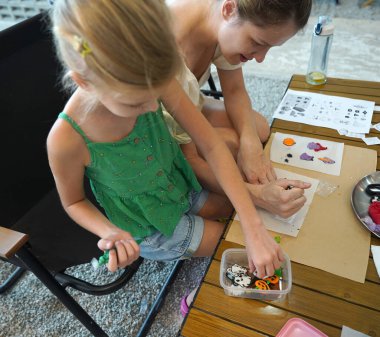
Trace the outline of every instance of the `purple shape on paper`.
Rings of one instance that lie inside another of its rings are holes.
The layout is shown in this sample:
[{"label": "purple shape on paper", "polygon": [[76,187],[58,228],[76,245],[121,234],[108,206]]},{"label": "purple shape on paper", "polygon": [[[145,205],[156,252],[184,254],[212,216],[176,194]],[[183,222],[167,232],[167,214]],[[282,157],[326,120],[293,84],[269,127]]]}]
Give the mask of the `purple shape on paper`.
[{"label": "purple shape on paper", "polygon": [[309,161],[313,161],[314,156],[311,156],[306,153],[302,153],[300,156],[300,159],[303,160]]},{"label": "purple shape on paper", "polygon": [[318,148],[318,147],[317,143],[313,142],[310,142],[307,146],[308,149],[313,150],[317,148]]},{"label": "purple shape on paper", "polygon": [[327,150],[327,147],[322,146],[320,143],[311,142],[307,145],[308,149],[313,150],[317,152],[323,150]]}]

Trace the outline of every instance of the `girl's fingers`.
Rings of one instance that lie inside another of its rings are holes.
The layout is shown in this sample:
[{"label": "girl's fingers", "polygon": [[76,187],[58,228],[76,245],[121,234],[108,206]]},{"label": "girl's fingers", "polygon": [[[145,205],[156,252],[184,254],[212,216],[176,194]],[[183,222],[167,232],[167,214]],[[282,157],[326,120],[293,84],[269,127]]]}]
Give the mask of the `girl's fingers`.
[{"label": "girl's fingers", "polygon": [[249,266],[249,270],[251,273],[255,272],[256,268],[252,261],[250,259],[248,265],[249,265],[248,268]]},{"label": "girl's fingers", "polygon": [[266,276],[267,275],[266,272],[266,268],[263,266],[262,268],[261,266],[259,267],[256,266],[256,274],[258,278],[262,278]]},{"label": "girl's fingers", "polygon": [[110,272],[115,272],[118,268],[118,261],[117,254],[115,249],[111,249],[110,251],[109,249],[109,258],[108,265],[107,265]]},{"label": "girl's fingers", "polygon": [[127,264],[123,267],[130,264],[137,259],[136,252],[133,245],[132,244],[133,241],[127,241],[123,243],[126,250],[128,257]]},{"label": "girl's fingers", "polygon": [[130,243],[130,244],[133,248],[135,255],[135,259],[137,259],[140,255],[140,247],[135,240],[131,240]]},{"label": "girl's fingers", "polygon": [[280,268],[281,266],[281,262],[279,258],[280,253],[279,255],[278,253],[278,256],[277,254],[273,262],[273,267],[274,269],[272,274],[267,274],[270,276],[272,276],[274,274],[275,270]]},{"label": "girl's fingers", "polygon": [[125,246],[125,244],[120,241],[115,242],[116,252],[117,250],[118,266],[119,268],[123,268],[127,265],[128,261],[128,255],[127,250]]},{"label": "girl's fingers", "polygon": [[103,251],[107,250],[111,250],[109,249],[113,248],[113,243],[114,245],[113,241],[105,239],[100,239],[97,244],[99,249]]},{"label": "girl's fingers", "polygon": [[268,264],[265,268],[265,275],[262,277],[266,276],[270,276],[274,275],[275,269],[276,269],[273,264]]},{"label": "girl's fingers", "polygon": [[277,269],[276,267],[277,270],[285,260],[285,257],[283,252],[281,248],[280,249],[278,252],[278,257],[280,265]]}]

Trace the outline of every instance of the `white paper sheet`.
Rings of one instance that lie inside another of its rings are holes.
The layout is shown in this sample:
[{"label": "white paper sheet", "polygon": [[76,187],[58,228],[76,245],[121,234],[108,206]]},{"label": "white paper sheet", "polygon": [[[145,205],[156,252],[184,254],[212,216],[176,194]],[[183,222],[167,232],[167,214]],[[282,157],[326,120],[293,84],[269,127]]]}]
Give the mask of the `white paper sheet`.
[{"label": "white paper sheet", "polygon": [[[259,208],[257,210],[265,226],[269,230],[295,237],[297,236],[302,226],[310,205],[311,205],[313,198],[319,183],[319,180],[300,175],[281,169],[275,168],[275,171],[278,178],[285,178],[295,180],[300,180],[305,182],[309,182],[312,186],[308,189],[305,189],[305,195],[307,200],[304,206],[294,215],[287,219],[282,218],[267,211]],[[234,219],[239,221],[238,215],[236,214]]]},{"label": "white paper sheet", "polygon": [[341,337],[370,337],[370,336],[360,332],[352,329],[346,326],[342,326],[342,328]]},{"label": "white paper sheet", "polygon": [[[272,144],[270,154],[270,159],[275,162],[287,165],[303,168],[337,176],[339,176],[341,168],[343,155],[344,145],[343,143],[332,142],[315,138],[304,137],[276,132]],[[310,143],[318,143],[328,149],[317,151],[308,148]],[[291,146],[284,145],[283,141],[287,138],[290,138],[294,140],[295,144]],[[300,159],[304,153],[309,156],[313,156],[313,160],[309,161]],[[325,163],[319,158],[325,158],[332,159],[336,163]]]},{"label": "white paper sheet", "polygon": [[380,143],[380,139],[377,137],[363,137],[361,138],[366,144],[366,145],[370,146],[371,145],[379,145]]},{"label": "white paper sheet", "polygon": [[375,103],[370,101],[352,99],[300,91],[295,91],[289,89],[283,98],[280,104],[274,114],[274,118],[335,129],[336,130],[346,130],[350,132],[361,133],[368,133],[370,129]]},{"label": "white paper sheet", "polygon": [[371,249],[375,266],[378,274],[380,278],[380,246],[371,245]]}]

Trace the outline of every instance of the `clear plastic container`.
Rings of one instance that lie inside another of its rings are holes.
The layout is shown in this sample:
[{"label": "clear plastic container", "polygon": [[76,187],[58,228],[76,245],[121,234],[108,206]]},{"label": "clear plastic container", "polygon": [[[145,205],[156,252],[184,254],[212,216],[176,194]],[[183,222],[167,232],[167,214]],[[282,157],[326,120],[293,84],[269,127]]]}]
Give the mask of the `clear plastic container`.
[{"label": "clear plastic container", "polygon": [[327,16],[321,16],[318,18],[318,22],[314,28],[312,39],[310,57],[307,71],[306,80],[308,84],[315,85],[319,85],[323,84],[327,82],[327,72],[329,56],[330,51],[332,43],[334,30],[334,26],[331,21],[331,18]]},{"label": "clear plastic container", "polygon": [[285,260],[282,266],[282,281],[280,290],[263,290],[251,288],[245,288],[234,286],[231,280],[226,275],[226,270],[234,264],[238,264],[242,266],[248,266],[247,254],[245,249],[228,249],[223,252],[220,269],[220,283],[223,288],[226,295],[240,297],[270,301],[280,301],[285,299],[286,295],[290,292],[292,284],[292,279],[291,266],[289,258],[286,254],[285,256]]}]

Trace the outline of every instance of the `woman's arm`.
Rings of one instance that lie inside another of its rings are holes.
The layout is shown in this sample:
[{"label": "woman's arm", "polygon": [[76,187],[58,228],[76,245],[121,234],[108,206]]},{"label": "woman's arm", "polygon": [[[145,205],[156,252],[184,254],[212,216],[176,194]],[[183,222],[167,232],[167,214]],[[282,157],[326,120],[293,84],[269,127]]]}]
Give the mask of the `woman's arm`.
[{"label": "woman's arm", "polygon": [[224,70],[218,69],[218,74],[220,81],[223,94],[226,112],[234,127],[239,136],[240,142],[240,146],[238,154],[238,164],[242,169],[249,183],[266,183],[275,179],[275,175],[269,159],[265,155],[263,151],[262,141],[260,139],[254,116],[255,112],[252,108],[249,96],[245,88],[242,70],[243,69],[239,68],[234,70]]},{"label": "woman's arm", "polygon": [[266,230],[254,207],[240,173],[230,152],[211,125],[207,121],[201,112],[199,112],[186,95],[176,80],[173,80],[168,86],[162,97],[163,102],[165,106],[178,122],[188,133],[209,164],[219,183],[234,206],[239,215],[242,225],[242,229],[245,237],[249,264],[252,270],[256,268],[260,276],[268,275],[272,275],[275,269],[280,268],[280,263],[283,259],[283,255],[280,248]]}]

